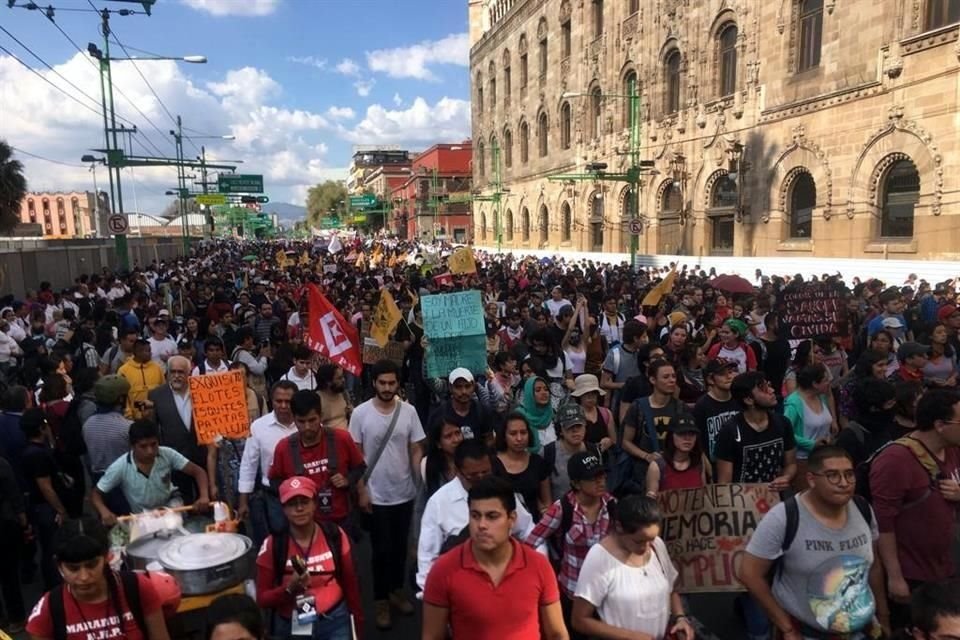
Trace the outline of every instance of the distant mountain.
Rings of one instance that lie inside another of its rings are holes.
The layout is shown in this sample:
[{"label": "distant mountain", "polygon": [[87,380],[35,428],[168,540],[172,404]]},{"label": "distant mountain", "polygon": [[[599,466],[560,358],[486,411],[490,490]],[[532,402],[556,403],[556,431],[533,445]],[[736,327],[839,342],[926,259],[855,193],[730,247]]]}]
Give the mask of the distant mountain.
[{"label": "distant mountain", "polygon": [[281,222],[288,225],[292,225],[292,223],[305,220],[306,216],[306,208],[302,206],[286,203],[275,203],[271,202],[263,207],[263,212],[270,214],[273,213],[277,214]]}]

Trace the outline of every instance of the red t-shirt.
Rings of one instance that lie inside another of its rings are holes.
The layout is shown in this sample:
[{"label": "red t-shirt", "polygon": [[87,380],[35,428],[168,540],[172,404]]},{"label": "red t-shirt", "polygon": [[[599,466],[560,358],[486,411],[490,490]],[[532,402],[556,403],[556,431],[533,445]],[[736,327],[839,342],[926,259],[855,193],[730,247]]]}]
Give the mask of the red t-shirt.
[{"label": "red t-shirt", "polygon": [[[341,521],[349,514],[349,487],[336,489],[329,481],[329,476],[337,472],[346,477],[350,471],[364,465],[363,455],[347,430],[330,428],[329,432],[333,434],[337,455],[337,468],[331,472],[328,467],[328,430],[324,428],[319,443],[310,447],[299,446],[304,474],[312,479],[318,487],[318,506],[316,516],[318,520]],[[278,441],[269,475],[269,479],[280,481],[298,474],[291,457],[290,444],[286,438]]]},{"label": "red t-shirt", "polygon": [[424,602],[448,609],[452,635],[459,640],[484,640],[490,638],[525,640],[540,638],[539,608],[559,601],[559,592],[557,579],[548,559],[531,548],[512,539],[513,555],[499,585],[494,586],[489,576],[477,563],[469,540],[441,556],[430,570],[424,589]]},{"label": "red t-shirt", "polygon": [[[110,598],[100,603],[81,603],[64,587],[55,587],[64,590],[63,595],[67,640],[106,640],[112,638],[125,638],[129,640],[146,640],[129,609],[120,579],[117,576],[117,591],[123,616],[122,624],[116,610],[112,605]],[[49,591],[41,599],[35,606],[29,617],[26,629],[31,636],[42,638],[53,638],[54,634],[52,618],[48,608]],[[138,574],[138,579],[142,611],[145,619],[161,609],[161,600],[149,579],[142,574]]]}]

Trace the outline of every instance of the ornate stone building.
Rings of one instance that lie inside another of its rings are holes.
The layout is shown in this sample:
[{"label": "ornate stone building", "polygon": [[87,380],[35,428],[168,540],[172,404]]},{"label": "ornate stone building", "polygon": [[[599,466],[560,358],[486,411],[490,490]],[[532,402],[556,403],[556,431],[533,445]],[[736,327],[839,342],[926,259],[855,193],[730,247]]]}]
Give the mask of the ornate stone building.
[{"label": "ornate stone building", "polygon": [[630,165],[631,95],[640,95],[639,154],[643,167],[639,209],[640,253],[703,255],[949,258],[960,257],[960,74],[960,0],[470,0],[474,185],[487,197],[500,193],[500,206],[481,198],[473,205],[476,244],[495,245],[498,231],[504,247],[620,252],[629,250],[631,209],[627,183],[607,180],[547,180],[565,174],[589,175],[605,162],[607,173],[623,173]]}]

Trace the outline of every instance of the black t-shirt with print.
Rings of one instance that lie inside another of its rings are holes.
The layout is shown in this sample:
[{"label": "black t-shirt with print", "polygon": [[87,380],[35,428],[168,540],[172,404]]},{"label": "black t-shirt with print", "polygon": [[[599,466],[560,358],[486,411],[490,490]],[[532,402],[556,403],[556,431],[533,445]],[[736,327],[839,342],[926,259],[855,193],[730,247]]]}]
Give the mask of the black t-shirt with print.
[{"label": "black t-shirt with print", "polygon": [[726,401],[719,401],[707,394],[697,401],[692,410],[692,414],[701,434],[701,445],[712,462],[716,459],[717,440],[722,427],[740,412],[739,406],[732,398]]},{"label": "black t-shirt with print", "polygon": [[720,432],[717,443],[716,459],[733,463],[732,481],[736,483],[769,483],[781,474],[784,467],[786,452],[795,450],[796,446],[793,431],[788,421],[778,414],[770,413],[767,428],[762,431],[757,431],[746,422],[742,412],[726,423]]}]

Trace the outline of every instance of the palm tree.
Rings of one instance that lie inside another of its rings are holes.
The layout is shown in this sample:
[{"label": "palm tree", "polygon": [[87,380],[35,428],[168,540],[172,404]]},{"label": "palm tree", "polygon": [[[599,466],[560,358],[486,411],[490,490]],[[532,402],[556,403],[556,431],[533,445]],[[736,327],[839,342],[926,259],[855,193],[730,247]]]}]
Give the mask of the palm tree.
[{"label": "palm tree", "polygon": [[5,141],[0,139],[0,232],[10,232],[20,221],[20,205],[27,192],[27,183],[23,173],[23,163],[13,158],[13,148]]}]

